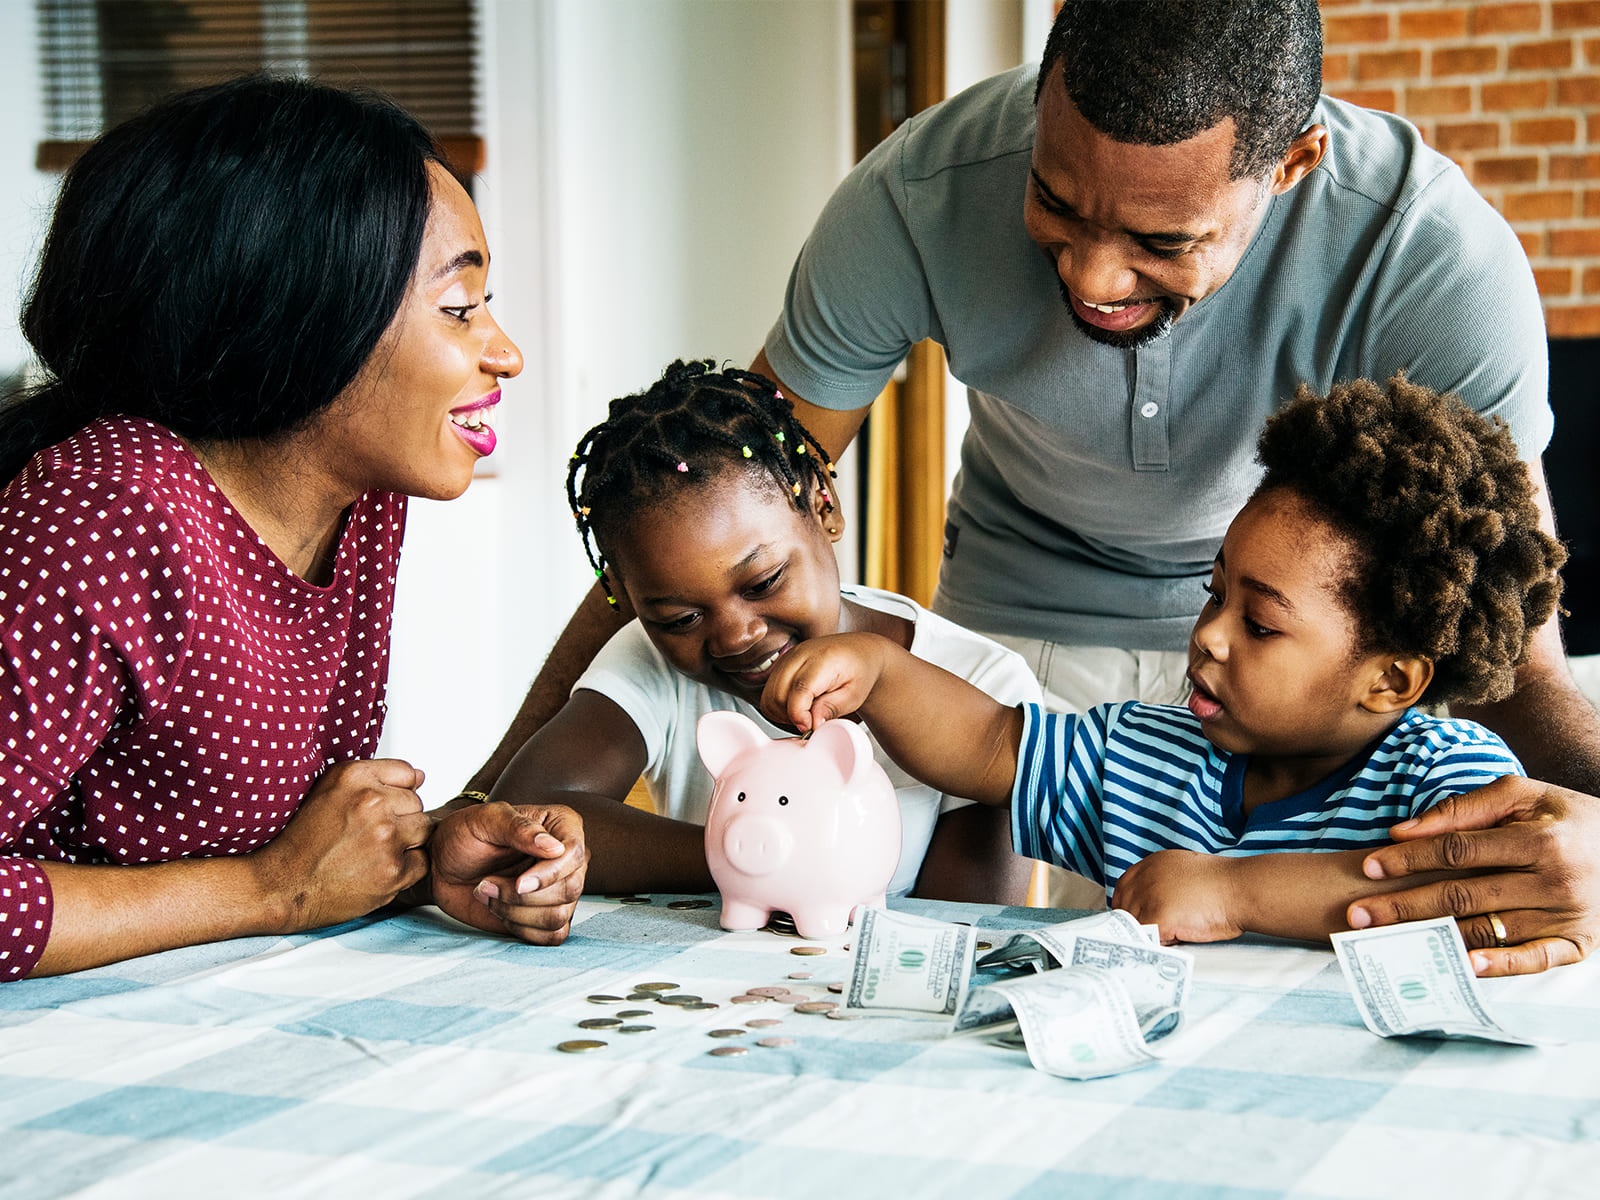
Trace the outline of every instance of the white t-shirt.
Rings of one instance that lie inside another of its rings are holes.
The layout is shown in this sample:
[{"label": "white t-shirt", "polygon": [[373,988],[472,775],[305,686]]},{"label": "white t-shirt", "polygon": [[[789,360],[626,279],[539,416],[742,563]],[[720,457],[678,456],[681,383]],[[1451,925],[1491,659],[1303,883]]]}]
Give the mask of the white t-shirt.
[{"label": "white t-shirt", "polygon": [[[636,620],[613,636],[573,687],[602,694],[622,708],[636,725],[646,745],[645,783],[658,813],[685,822],[704,825],[714,785],[699,756],[694,736],[700,716],[713,711],[737,711],[752,719],[772,737],[792,736],[765,720],[757,709],[739,698],[688,678],[671,667]],[[963,678],[1006,705],[1043,702],[1038,684],[1020,655],[927,610],[899,594],[863,587],[846,587],[840,593],[862,606],[900,616],[914,623],[910,653]],[[905,895],[915,883],[939,814],[973,802],[939,793],[900,770],[872,738],[876,756],[896,787],[902,814],[902,853],[888,894]]]}]

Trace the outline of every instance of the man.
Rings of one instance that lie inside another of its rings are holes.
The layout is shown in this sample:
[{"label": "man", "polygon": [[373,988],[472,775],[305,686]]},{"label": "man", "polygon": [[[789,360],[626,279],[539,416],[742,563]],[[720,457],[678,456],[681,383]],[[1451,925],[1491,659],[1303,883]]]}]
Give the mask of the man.
[{"label": "man", "polygon": [[[896,363],[923,336],[939,340],[968,391],[972,418],[950,507],[936,610],[1023,651],[1055,705],[1076,710],[1110,699],[1177,700],[1184,685],[1186,640],[1221,533],[1259,478],[1252,451],[1262,420],[1304,380],[1323,392],[1338,380],[1406,373],[1507,422],[1543,489],[1537,458],[1551,435],[1543,323],[1529,267],[1510,229],[1405,122],[1320,97],[1321,27],[1314,0],[1142,4],[1082,0],[1062,6],[1040,66],[995,77],[907,122],[856,168],[830,201],[797,261],[780,318],[753,368],[778,380],[804,422],[832,453],[848,444]],[[1600,929],[1600,802],[1562,787],[1600,793],[1600,721],[1568,677],[1554,621],[1541,632],[1512,699],[1468,712],[1502,733],[1534,775],[1563,787],[1504,781],[1435,812],[1368,861],[1374,879],[1445,867],[1489,871],[1361,901],[1349,914],[1357,925],[1454,911],[1494,973],[1537,969],[1586,955]],[[490,781],[616,623],[592,604],[569,626],[512,731],[474,786]]]}]

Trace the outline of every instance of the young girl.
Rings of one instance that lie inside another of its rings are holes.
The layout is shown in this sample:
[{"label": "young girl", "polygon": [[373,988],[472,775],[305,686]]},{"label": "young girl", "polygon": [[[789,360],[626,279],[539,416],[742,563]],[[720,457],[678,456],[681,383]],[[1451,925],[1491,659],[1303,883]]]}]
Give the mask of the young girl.
[{"label": "young girl", "polygon": [[1521,767],[1496,736],[1474,723],[1431,717],[1415,705],[1487,701],[1507,696],[1530,633],[1550,616],[1560,593],[1561,546],[1539,530],[1529,477],[1505,428],[1490,425],[1459,401],[1396,378],[1386,388],[1361,380],[1319,398],[1306,388],[1268,424],[1258,446],[1266,477],[1225,535],[1189,645],[1191,695],[1186,708],[1127,703],[1100,706],[1080,717],[1005,706],[876,637],[857,635],[812,642],[776,665],[763,708],[803,730],[857,709],[898,763],[936,786],[1012,810],[1016,849],[1103,882],[1114,904],[1160,926],[1165,939],[1200,941],[1232,937],[1245,930],[1310,939],[1347,927],[1346,906],[1385,887],[1361,875],[1360,860],[1398,821]]},{"label": "young girl", "polygon": [[[621,628],[578,681],[565,708],[526,743],[493,789],[493,799],[520,803],[558,798],[583,814],[589,857],[586,891],[708,891],[716,888],[705,863],[703,830],[713,785],[694,745],[698,718],[713,709],[743,711],[776,738],[791,732],[766,723],[756,707],[774,665],[812,638],[842,632],[865,633],[970,682],[976,693],[1004,706],[1039,700],[1038,685],[1019,656],[892,593],[840,585],[833,547],[845,530],[827,456],[794,418],[789,403],[760,375],[680,360],[648,391],[612,402],[607,420],[585,434],[570,465],[569,499],[592,564],[611,596],[624,595],[639,619]],[[904,829],[902,857],[889,891],[1020,904],[1031,865],[1010,853],[1007,815],[921,786],[880,755],[898,790]],[[497,902],[505,879],[488,881],[480,893],[509,925],[517,924],[519,906],[537,906],[538,893]],[[622,803],[642,773],[655,808],[654,815]]]}]

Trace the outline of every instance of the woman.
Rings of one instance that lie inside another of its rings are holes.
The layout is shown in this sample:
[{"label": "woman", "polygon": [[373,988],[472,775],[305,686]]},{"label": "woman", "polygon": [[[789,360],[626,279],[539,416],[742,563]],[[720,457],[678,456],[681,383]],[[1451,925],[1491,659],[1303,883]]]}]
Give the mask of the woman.
[{"label": "woman", "polygon": [[[372,911],[420,881],[458,916],[494,928],[469,886],[494,866],[536,857],[554,889],[582,870],[581,824],[565,809],[474,814],[478,839],[455,852],[466,888],[446,873],[428,882],[424,847],[434,823],[415,794],[423,774],[399,759],[372,760],[382,722],[393,586],[408,496],[455,498],[496,440],[488,418],[522,357],[485,309],[488,250],[472,204],[419,124],[386,102],[308,83],[252,77],[179,96],[104,135],[67,175],[22,324],[48,379],[0,414],[0,513],[0,713],[7,725],[0,804],[0,979],[70,971],[185,944],[328,925]],[[542,935],[560,941],[571,906]]]}]

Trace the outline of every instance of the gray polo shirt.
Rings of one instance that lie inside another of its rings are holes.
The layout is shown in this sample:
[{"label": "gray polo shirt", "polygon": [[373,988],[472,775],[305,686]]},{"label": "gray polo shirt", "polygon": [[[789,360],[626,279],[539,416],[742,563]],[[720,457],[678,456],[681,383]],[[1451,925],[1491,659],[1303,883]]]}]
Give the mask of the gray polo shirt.
[{"label": "gray polo shirt", "polygon": [[1253,448],[1264,419],[1305,381],[1320,391],[1357,376],[1384,380],[1397,371],[1507,421],[1525,458],[1536,459],[1551,436],[1545,332],[1531,270],[1513,233],[1449,160],[1426,147],[1412,125],[1324,97],[1315,116],[1332,135],[1325,161],[1288,194],[1274,198],[1233,277],[1179,318],[1169,336],[1134,352],[1096,344],[1073,326],[1052,265],[1026,234],[1021,217],[1034,138],[1034,68],[1022,68],[983,82],[907,122],[867,157],[835,191],[799,256],[765,351],[780,379],[818,406],[847,410],[871,403],[911,345],[927,337],[945,346],[954,375],[967,385],[971,416],[953,496],[935,611],[977,630],[1084,645],[1180,650],[1204,599],[1200,587],[1228,524],[1260,479]]}]

